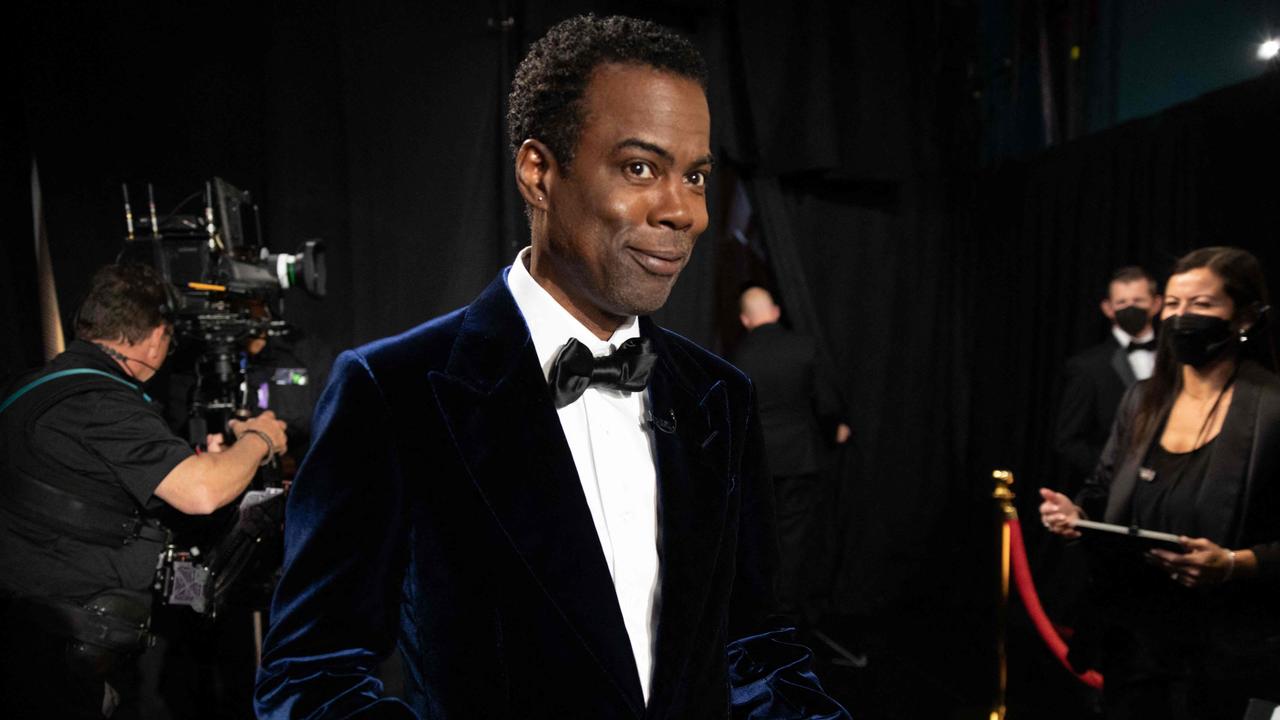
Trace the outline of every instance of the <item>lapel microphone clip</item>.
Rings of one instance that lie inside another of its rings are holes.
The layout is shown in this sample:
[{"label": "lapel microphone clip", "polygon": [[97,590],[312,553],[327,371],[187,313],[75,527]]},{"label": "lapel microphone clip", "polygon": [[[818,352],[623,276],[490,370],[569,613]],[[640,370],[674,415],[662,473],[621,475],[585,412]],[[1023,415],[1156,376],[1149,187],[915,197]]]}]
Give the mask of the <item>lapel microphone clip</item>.
[{"label": "lapel microphone clip", "polygon": [[667,434],[674,434],[676,430],[677,424],[674,412],[669,410],[666,417],[656,417],[650,412],[646,410],[645,419],[645,423],[654,429]]}]

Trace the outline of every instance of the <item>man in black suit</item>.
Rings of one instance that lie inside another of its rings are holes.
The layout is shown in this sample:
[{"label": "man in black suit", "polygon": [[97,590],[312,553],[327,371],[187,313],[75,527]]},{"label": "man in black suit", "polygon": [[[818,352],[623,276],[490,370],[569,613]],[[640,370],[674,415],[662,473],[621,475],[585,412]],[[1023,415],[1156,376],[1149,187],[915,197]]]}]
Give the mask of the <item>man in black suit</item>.
[{"label": "man in black suit", "polygon": [[[564,21],[535,43],[515,73],[508,120],[517,184],[529,211],[532,244],[470,305],[411,330],[340,355],[317,410],[312,447],[291,490],[286,523],[286,556],[256,690],[259,717],[593,718],[847,717],[807,669],[807,650],[791,643],[772,619],[775,548],[771,488],[761,471],[761,444],[751,385],[735,368],[645,317],[662,305],[707,223],[706,183],[712,164],[703,61],[689,42],[648,21],[587,16]],[[406,702],[385,697],[374,670],[397,643],[405,662]]]},{"label": "man in black suit", "polygon": [[820,473],[823,457],[830,441],[843,445],[850,437],[850,427],[842,420],[844,413],[838,394],[820,358],[814,338],[789,331],[780,324],[781,311],[768,291],[760,286],[747,287],[739,296],[740,322],[749,331],[732,355],[732,362],[751,379],[756,388],[768,466],[773,477],[780,551],[778,594],[781,608],[787,613],[803,617],[810,583],[804,568],[812,567],[821,495]]},{"label": "man in black suit", "polygon": [[1064,373],[1065,379],[1054,435],[1054,447],[1061,464],[1065,494],[1072,495],[1095,466],[1108,436],[1120,399],[1129,386],[1152,375],[1155,356],[1155,336],[1152,321],[1161,309],[1161,300],[1154,277],[1141,267],[1131,266],[1119,269],[1112,276],[1107,287],[1107,296],[1100,303],[1101,312],[1112,322],[1110,336],[1103,342],[1067,360]]}]

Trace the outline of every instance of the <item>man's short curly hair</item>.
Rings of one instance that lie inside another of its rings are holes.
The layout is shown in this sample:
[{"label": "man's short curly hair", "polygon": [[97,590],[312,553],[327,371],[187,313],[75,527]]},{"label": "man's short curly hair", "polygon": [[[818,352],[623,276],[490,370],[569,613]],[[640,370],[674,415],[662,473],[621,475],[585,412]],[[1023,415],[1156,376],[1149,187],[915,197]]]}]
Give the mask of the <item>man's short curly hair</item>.
[{"label": "man's short curly hair", "polygon": [[95,273],[90,281],[89,289],[76,315],[75,328],[76,335],[79,339],[134,343],[142,342],[153,329],[167,322],[166,314],[169,302],[165,282],[152,268],[137,264],[103,266]]},{"label": "man's short curly hair", "polygon": [[613,63],[647,66],[694,80],[705,90],[707,83],[705,62],[700,53],[687,39],[656,23],[623,16],[597,17],[588,14],[561,21],[534,43],[516,70],[509,99],[507,119],[509,139],[513,157],[526,139],[538,139],[546,145],[565,169],[571,164],[584,118],[583,97],[592,73],[600,64]]}]

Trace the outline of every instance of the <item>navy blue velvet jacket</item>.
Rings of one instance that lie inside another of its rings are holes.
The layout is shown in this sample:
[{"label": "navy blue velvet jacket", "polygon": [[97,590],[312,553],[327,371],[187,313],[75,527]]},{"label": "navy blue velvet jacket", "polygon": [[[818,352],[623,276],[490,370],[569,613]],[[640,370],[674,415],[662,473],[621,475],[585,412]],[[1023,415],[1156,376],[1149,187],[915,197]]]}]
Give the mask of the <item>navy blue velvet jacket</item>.
[{"label": "navy blue velvet jacket", "polygon": [[[340,355],[316,412],[314,442],[293,486],[287,507],[285,569],[274,599],[256,695],[259,717],[586,718],[848,717],[808,671],[808,653],[770,623],[776,547],[771,496],[748,379],[724,361],[642,318],[641,330],[661,356],[650,381],[653,415],[675,419],[674,433],[654,431],[658,476],[661,583],[650,702],[646,705],[610,576],[571,456],[523,318],[500,276],[469,306],[404,333]],[[397,642],[405,659],[407,704],[383,695],[375,670]]]}]

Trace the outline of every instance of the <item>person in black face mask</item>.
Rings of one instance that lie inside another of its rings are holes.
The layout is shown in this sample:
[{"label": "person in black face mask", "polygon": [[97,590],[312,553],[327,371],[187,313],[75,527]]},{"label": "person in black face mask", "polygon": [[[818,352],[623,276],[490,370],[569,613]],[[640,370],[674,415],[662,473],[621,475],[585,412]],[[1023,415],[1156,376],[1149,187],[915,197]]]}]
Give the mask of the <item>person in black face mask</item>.
[{"label": "person in black face mask", "polygon": [[1241,718],[1250,697],[1280,703],[1280,535],[1280,382],[1269,324],[1269,300],[1261,266],[1251,254],[1237,248],[1215,247],[1197,250],[1178,260],[1166,288],[1161,337],[1153,376],[1127,391],[1100,463],[1075,500],[1042,488],[1041,519],[1052,532],[1069,538],[1080,536],[1074,525],[1081,517],[1178,534],[1182,552],[1155,550],[1132,556],[1092,554],[1094,614],[1100,653],[1091,660],[1106,676],[1103,699],[1107,717]]},{"label": "person in black face mask", "polygon": [[1152,321],[1161,309],[1161,300],[1154,277],[1141,267],[1131,266],[1115,270],[1108,283],[1106,297],[1099,303],[1100,311],[1112,324],[1106,340],[1068,359],[1064,367],[1063,391],[1059,402],[1054,431],[1054,450],[1057,457],[1058,489],[1073,495],[1095,465],[1108,435],[1121,397],[1132,384],[1151,376],[1155,359],[1155,335]]}]

